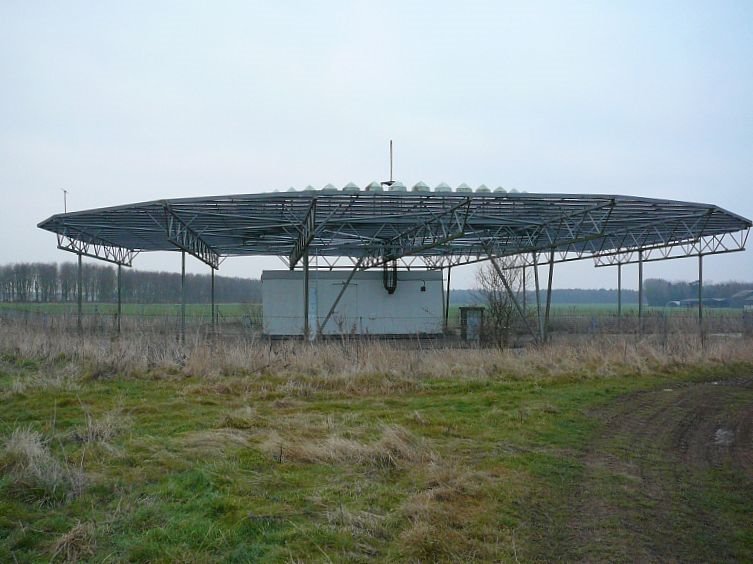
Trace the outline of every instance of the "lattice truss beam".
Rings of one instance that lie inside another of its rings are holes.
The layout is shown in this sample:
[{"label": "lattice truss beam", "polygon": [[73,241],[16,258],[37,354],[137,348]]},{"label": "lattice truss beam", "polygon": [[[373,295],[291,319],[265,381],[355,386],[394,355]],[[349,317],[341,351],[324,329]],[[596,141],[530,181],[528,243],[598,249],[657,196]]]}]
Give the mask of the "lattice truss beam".
[{"label": "lattice truss beam", "polygon": [[506,263],[514,266],[533,266],[536,254],[554,252],[554,262],[566,262],[592,258],[597,266],[604,266],[639,262],[638,252],[643,251],[643,262],[692,256],[733,252],[744,250],[749,228],[734,232],[719,232],[714,216],[718,209],[704,210],[657,219],[650,217],[615,221],[611,214],[614,204],[607,207],[585,210],[577,221],[578,213],[549,224],[542,224],[524,236],[508,228],[506,237],[499,236],[488,239],[480,236],[480,243],[461,255],[455,254],[442,257],[426,257],[425,261],[429,268],[439,268],[483,261],[488,259],[487,248],[493,256],[513,258]]},{"label": "lattice truss beam", "polygon": [[389,261],[395,260],[427,252],[432,252],[436,249],[449,244],[453,241],[464,236],[470,209],[471,200],[467,200],[454,205],[445,211],[438,212],[430,209],[416,210],[420,215],[419,223],[404,230],[388,238],[381,233],[381,237],[368,246],[365,255],[364,268],[374,267]]},{"label": "lattice truss beam", "polygon": [[720,254],[744,250],[749,234],[749,230],[732,233],[715,234],[697,239],[678,242],[664,246],[652,247],[635,247],[616,252],[594,256],[594,262],[596,267],[613,266],[620,264],[634,264],[640,262],[649,262],[694,256],[700,256],[714,254]]},{"label": "lattice truss beam", "polygon": [[138,255],[138,252],[112,245],[100,239],[94,237],[77,234],[79,237],[74,237],[67,233],[57,233],[58,248],[63,250],[115,264],[130,267],[134,258]]},{"label": "lattice truss beam", "polygon": [[366,192],[354,193],[312,191],[166,200],[55,215],[39,226],[69,238],[63,247],[76,246],[71,240],[123,249],[127,251],[90,250],[94,254],[126,261],[128,252],[183,249],[216,269],[222,256],[278,255],[293,269],[305,253],[324,268],[351,268],[362,257],[362,269],[397,259],[407,268],[439,268],[486,260],[489,255],[501,257],[555,252],[557,262],[593,258],[599,265],[630,261],[630,253],[643,249],[644,259],[726,252],[743,249],[751,221],[713,205],[613,195],[413,193]]},{"label": "lattice truss beam", "polygon": [[180,249],[192,255],[206,264],[215,270],[219,268],[220,260],[219,254],[212,249],[196,232],[167,205],[164,207],[165,219],[165,224],[167,235],[167,239]]}]

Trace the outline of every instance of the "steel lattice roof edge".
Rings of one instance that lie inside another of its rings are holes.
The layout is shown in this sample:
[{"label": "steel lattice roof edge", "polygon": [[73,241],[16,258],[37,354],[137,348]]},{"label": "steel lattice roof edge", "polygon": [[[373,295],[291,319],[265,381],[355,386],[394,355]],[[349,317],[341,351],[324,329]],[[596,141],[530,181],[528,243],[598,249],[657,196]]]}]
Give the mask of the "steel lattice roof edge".
[{"label": "steel lattice roof edge", "polygon": [[591,255],[623,249],[668,245],[749,230],[752,221],[712,204],[609,194],[461,192],[308,191],[280,192],[165,199],[57,214],[37,224],[41,228],[58,234],[59,247],[80,252],[81,245],[70,248],[70,244],[101,245],[133,251],[177,250],[181,248],[216,266],[218,256],[258,255],[289,256],[294,265],[297,252],[308,248],[321,255],[379,258],[407,256],[436,257],[488,253],[511,254],[545,248]]}]

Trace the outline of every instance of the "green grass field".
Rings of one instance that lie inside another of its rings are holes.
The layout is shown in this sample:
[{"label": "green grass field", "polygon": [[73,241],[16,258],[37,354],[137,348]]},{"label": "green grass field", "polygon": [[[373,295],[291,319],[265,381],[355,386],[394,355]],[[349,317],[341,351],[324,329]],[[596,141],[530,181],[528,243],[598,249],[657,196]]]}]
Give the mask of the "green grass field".
[{"label": "green grass field", "polygon": [[[58,314],[68,314],[73,315],[77,313],[78,307],[76,303],[0,303],[0,311],[25,311],[39,313]],[[122,315],[127,316],[139,316],[154,317],[179,316],[181,309],[181,304],[122,304]],[[221,317],[240,317],[246,315],[261,315],[261,304],[216,304],[216,309]],[[117,304],[111,303],[83,303],[82,312],[86,315],[115,315],[117,311]],[[186,317],[202,317],[209,318],[211,314],[211,304],[186,304]]]},{"label": "green grass field", "polygon": [[[628,426],[612,433],[613,425],[655,405],[667,414],[670,393],[750,375],[753,361],[744,342],[723,343],[700,354],[691,341],[672,351],[634,342],[610,342],[517,352],[470,350],[413,350],[378,344],[243,346],[161,343],[136,339],[116,346],[22,333],[10,335],[5,327],[0,338],[0,561],[58,560],[259,561],[519,561],[573,559],[629,560],[633,559],[750,560],[753,556],[753,525],[748,517],[753,498],[750,475],[726,458],[718,465],[680,463],[682,451],[654,448],[662,441],[630,442],[641,435]],[[727,386],[724,407],[731,414],[753,404],[752,388]],[[676,410],[688,403],[678,396]]]},{"label": "green grass field", "polygon": [[[551,316],[575,315],[579,316],[596,315],[594,316],[606,315],[613,316],[617,314],[617,306],[612,304],[552,304],[551,309]],[[54,314],[77,314],[77,303],[14,303],[0,302],[0,311],[23,311]],[[180,314],[180,304],[122,304],[122,313],[126,316],[145,316],[149,317],[176,316]],[[216,304],[216,308],[220,315],[233,318],[248,315],[257,316],[261,315],[261,304]],[[116,315],[117,305],[112,303],[83,303],[82,308],[84,314]],[[645,307],[644,311],[646,315],[666,314],[671,315],[697,315],[697,308]],[[187,317],[209,317],[211,308],[210,304],[186,304],[186,313]],[[708,308],[704,308],[705,315],[738,317],[743,314],[740,308]],[[622,314],[626,316],[638,316],[638,308],[636,304],[622,305]],[[450,305],[450,318],[457,319],[460,314],[460,306]],[[529,311],[535,311],[535,304],[527,304]]]},{"label": "green grass field", "polygon": [[[617,316],[617,304],[551,304],[551,317],[564,316]],[[658,307],[644,306],[643,312],[647,316],[656,315],[697,316],[697,308]],[[742,308],[715,308],[705,307],[703,315],[710,316],[742,317]],[[638,316],[639,309],[637,304],[622,304],[622,316]],[[459,306],[450,305],[450,317],[459,318],[460,312]],[[529,303],[526,309],[535,316],[536,305]],[[542,314],[545,307],[542,303]]]}]

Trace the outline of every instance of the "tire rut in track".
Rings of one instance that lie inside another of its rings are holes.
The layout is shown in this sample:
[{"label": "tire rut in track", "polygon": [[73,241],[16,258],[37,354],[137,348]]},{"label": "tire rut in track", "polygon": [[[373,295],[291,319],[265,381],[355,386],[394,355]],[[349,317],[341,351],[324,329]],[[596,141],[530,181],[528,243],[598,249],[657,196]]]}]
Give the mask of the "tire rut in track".
[{"label": "tire rut in track", "polygon": [[713,555],[717,560],[733,560],[738,557],[727,526],[702,500],[710,471],[717,469],[740,479],[732,487],[753,488],[753,378],[682,385],[669,389],[638,392],[623,397],[594,415],[602,421],[603,428],[584,458],[584,479],[570,499],[571,517],[565,535],[567,541],[557,554],[547,554],[547,558],[594,560],[668,561],[697,561]]}]

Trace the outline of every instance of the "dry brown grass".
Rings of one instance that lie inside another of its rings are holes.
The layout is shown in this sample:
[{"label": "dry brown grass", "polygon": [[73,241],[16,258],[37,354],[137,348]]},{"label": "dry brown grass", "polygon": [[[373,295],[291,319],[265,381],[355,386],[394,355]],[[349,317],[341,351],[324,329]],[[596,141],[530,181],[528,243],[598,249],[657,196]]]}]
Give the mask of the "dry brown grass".
[{"label": "dry brown grass", "polygon": [[94,524],[90,522],[84,523],[78,522],[74,527],[57,539],[52,548],[52,552],[51,561],[72,562],[78,562],[84,559],[94,556],[96,549],[96,528]]},{"label": "dry brown grass", "polygon": [[246,405],[231,412],[223,416],[219,424],[220,428],[241,429],[250,429],[260,427],[266,427],[270,424],[267,419],[257,414],[256,410],[250,406]]},{"label": "dry brown grass", "polygon": [[107,446],[111,440],[125,431],[131,424],[131,418],[119,410],[108,411],[100,417],[94,417],[89,411],[85,410],[86,424],[72,431],[72,437],[75,441],[85,443],[100,443]]},{"label": "dry brown grass", "polygon": [[69,500],[81,494],[86,484],[86,477],[82,470],[65,462],[61,462],[53,456],[46,441],[40,433],[29,428],[16,428],[5,443],[0,460],[0,470],[9,475],[14,486],[21,495],[43,504],[49,504]]},{"label": "dry brown grass", "polygon": [[281,435],[275,431],[269,431],[261,445],[262,450],[279,462],[291,462],[361,465],[382,469],[397,468],[405,468],[414,464],[430,462],[437,459],[438,455],[432,451],[426,441],[417,437],[409,431],[399,425],[383,425],[378,440],[370,442],[331,434],[322,439]]},{"label": "dry brown grass", "polygon": [[292,395],[334,389],[361,393],[365,390],[399,393],[416,387],[424,378],[474,378],[494,376],[517,377],[543,376],[554,377],[587,371],[597,377],[628,371],[637,372],[688,365],[752,361],[753,353],[747,340],[732,337],[709,339],[702,348],[696,335],[672,335],[666,341],[659,336],[642,339],[604,336],[565,340],[544,346],[512,350],[447,348],[434,344],[424,347],[377,341],[326,342],[314,345],[298,342],[269,343],[263,340],[233,340],[208,342],[195,336],[182,345],[171,335],[126,334],[118,339],[95,335],[78,336],[70,333],[50,331],[4,323],[0,328],[0,353],[8,357],[41,359],[47,367],[57,367],[48,373],[48,379],[61,378],[67,363],[73,363],[91,378],[148,375],[162,377],[185,375],[215,379],[232,376],[246,376],[286,378]]},{"label": "dry brown grass", "polygon": [[351,510],[341,505],[340,507],[326,512],[326,516],[329,524],[345,530],[352,535],[356,536],[361,535],[372,538],[384,539],[389,537],[389,532],[385,523],[387,517],[372,512],[360,510]]},{"label": "dry brown grass", "polygon": [[488,473],[465,469],[449,461],[441,461],[426,467],[427,478],[424,487],[406,500],[402,505],[401,512],[408,520],[408,525],[400,535],[402,556],[412,560],[425,561],[456,560],[462,555],[475,555],[474,559],[499,561],[509,551],[507,545],[499,546],[499,536],[500,532],[494,522],[484,523],[473,522],[483,513],[479,507],[492,508],[494,492],[500,487],[499,478]]},{"label": "dry brown grass", "polygon": [[713,367],[736,363],[753,363],[753,349],[744,338],[724,337],[709,339],[702,348],[696,334],[673,335],[668,339],[658,336],[639,339],[632,337],[592,336],[586,339],[561,337],[559,341],[544,346],[510,350],[447,348],[440,344],[394,343],[378,341],[330,341],[313,345],[299,342],[272,343],[262,340],[224,340],[208,341],[195,336],[181,344],[171,335],[127,333],[118,339],[94,335],[81,336],[5,323],[0,326],[0,354],[7,366],[15,359],[37,359],[41,366],[32,373],[19,373],[1,393],[20,393],[35,387],[77,387],[84,379],[123,377],[179,379],[189,376],[202,378],[205,382],[188,384],[184,393],[254,396],[265,399],[309,398],[323,393],[353,396],[394,395],[419,391],[432,379],[484,380],[489,379],[529,379],[541,381],[560,379],[606,378],[620,375],[681,370],[687,367]]},{"label": "dry brown grass", "polygon": [[181,450],[190,455],[192,459],[220,457],[226,456],[229,450],[240,448],[247,448],[249,445],[248,437],[240,431],[233,429],[214,429],[216,430],[197,431],[188,433],[180,439]]}]

